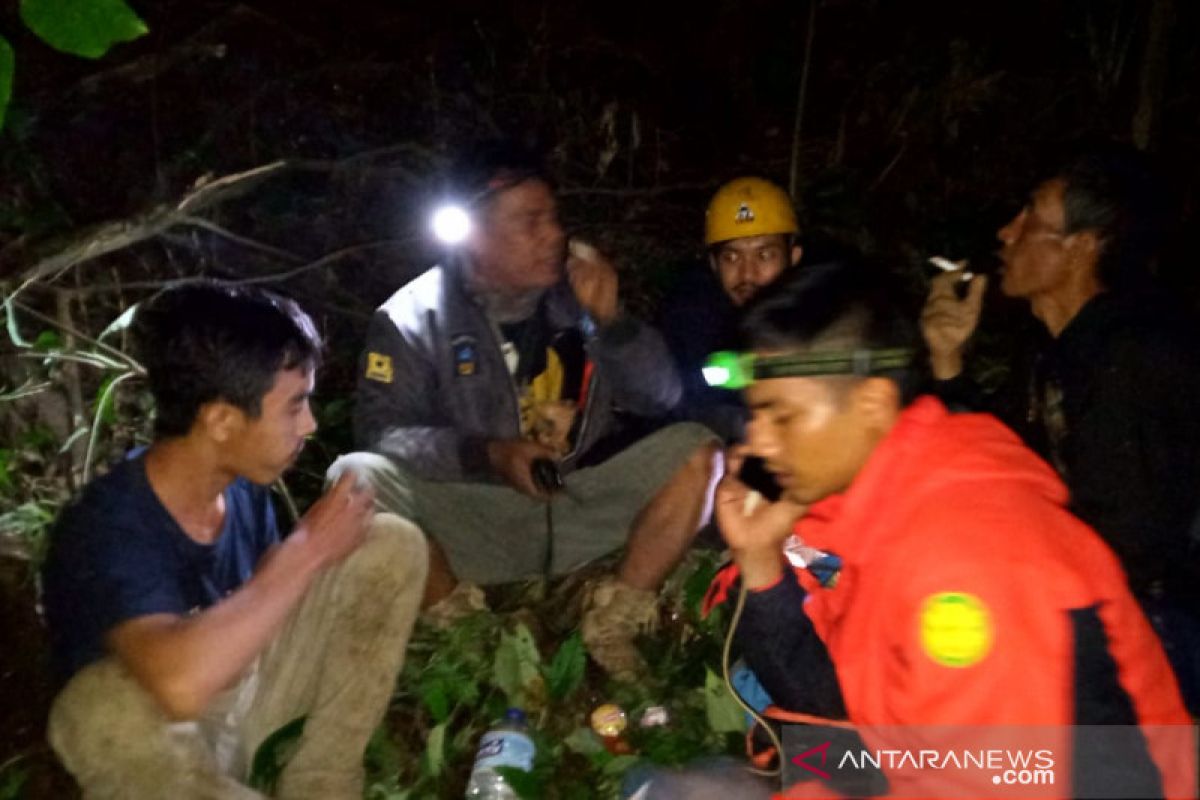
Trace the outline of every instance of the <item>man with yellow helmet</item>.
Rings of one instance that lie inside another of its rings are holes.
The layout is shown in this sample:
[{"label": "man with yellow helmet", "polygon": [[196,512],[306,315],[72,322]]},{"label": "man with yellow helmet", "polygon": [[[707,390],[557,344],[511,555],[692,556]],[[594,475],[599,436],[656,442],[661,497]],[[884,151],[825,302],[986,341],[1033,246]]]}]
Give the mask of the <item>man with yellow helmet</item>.
[{"label": "man with yellow helmet", "polygon": [[705,220],[705,243],[709,250],[710,263],[726,294],[735,306],[742,306],[762,288],[775,280],[785,268],[799,262],[802,252],[801,248],[795,241],[798,225],[790,199],[781,188],[761,177],[741,177],[721,186],[708,204]]},{"label": "man with yellow helmet", "polygon": [[698,268],[686,274],[665,301],[658,323],[683,377],[684,396],[677,415],[706,425],[730,443],[740,438],[746,412],[737,393],[707,386],[700,372],[709,353],[737,348],[737,323],[741,307],[786,269],[800,260],[802,250],[796,239],[799,229],[790,199],[784,190],[762,177],[740,177],[721,186],[713,196],[706,211],[704,240],[708,250],[708,268]]}]

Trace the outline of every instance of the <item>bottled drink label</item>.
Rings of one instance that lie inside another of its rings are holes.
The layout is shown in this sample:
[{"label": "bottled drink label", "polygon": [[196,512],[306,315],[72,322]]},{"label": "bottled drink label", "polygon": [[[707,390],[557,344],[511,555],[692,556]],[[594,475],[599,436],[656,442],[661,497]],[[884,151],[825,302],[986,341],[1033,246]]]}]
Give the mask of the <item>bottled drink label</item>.
[{"label": "bottled drink label", "polygon": [[521,732],[508,730],[493,730],[484,734],[480,742],[474,767],[476,771],[483,769],[495,769],[499,767],[513,767],[527,771],[532,769],[535,748],[530,738]]}]

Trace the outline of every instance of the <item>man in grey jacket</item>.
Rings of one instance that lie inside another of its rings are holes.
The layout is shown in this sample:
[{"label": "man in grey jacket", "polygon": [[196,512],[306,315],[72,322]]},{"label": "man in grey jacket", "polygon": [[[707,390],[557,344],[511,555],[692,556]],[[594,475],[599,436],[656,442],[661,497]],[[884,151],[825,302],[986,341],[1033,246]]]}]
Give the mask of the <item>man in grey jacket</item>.
[{"label": "man in grey jacket", "polygon": [[679,378],[658,332],[623,312],[618,301],[618,273],[594,247],[565,238],[551,185],[536,157],[508,143],[475,149],[454,171],[454,186],[471,211],[473,230],[444,266],[435,266],[403,287],[378,309],[370,326],[360,368],[355,422],[357,445],[365,451],[340,458],[332,472],[349,467],[370,477],[382,507],[415,521],[430,539],[431,559],[427,604],[478,593],[476,586],[538,575],[559,575],[625,546],[615,574],[594,587],[585,605],[582,632],[591,655],[606,671],[624,678],[645,666],[632,640],[656,619],[657,590],[688,548],[707,511],[718,448],[714,435],[696,424],[672,425],[634,443],[621,432],[621,412],[653,417],[669,411],[682,395]]}]

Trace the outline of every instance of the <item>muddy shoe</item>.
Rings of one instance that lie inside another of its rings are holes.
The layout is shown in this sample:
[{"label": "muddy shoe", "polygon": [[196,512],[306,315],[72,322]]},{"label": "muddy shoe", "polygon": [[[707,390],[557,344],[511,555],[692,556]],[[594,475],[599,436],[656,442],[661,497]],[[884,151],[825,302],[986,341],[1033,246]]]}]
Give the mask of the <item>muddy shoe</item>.
[{"label": "muddy shoe", "polygon": [[634,641],[637,634],[652,631],[657,621],[657,592],[635,589],[614,578],[607,578],[596,585],[587,599],[581,625],[582,636],[590,655],[605,671],[618,680],[634,680],[647,671],[647,666]]},{"label": "muddy shoe", "polygon": [[465,581],[460,581],[451,593],[424,611],[421,617],[423,621],[439,629],[447,629],[460,620],[479,612],[490,611],[484,592],[478,585]]}]

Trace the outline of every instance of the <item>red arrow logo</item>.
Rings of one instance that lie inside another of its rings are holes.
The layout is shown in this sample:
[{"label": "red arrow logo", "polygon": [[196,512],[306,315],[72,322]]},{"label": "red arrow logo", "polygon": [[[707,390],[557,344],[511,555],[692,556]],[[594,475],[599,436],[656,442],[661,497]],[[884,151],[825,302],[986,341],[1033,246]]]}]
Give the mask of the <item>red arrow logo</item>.
[{"label": "red arrow logo", "polygon": [[809,771],[818,776],[827,780],[831,778],[830,774],[807,763],[803,760],[814,754],[820,753],[820,766],[824,767],[826,763],[829,749],[831,742],[827,742],[811,748],[802,753],[798,754],[792,758],[792,763],[797,766]]}]

